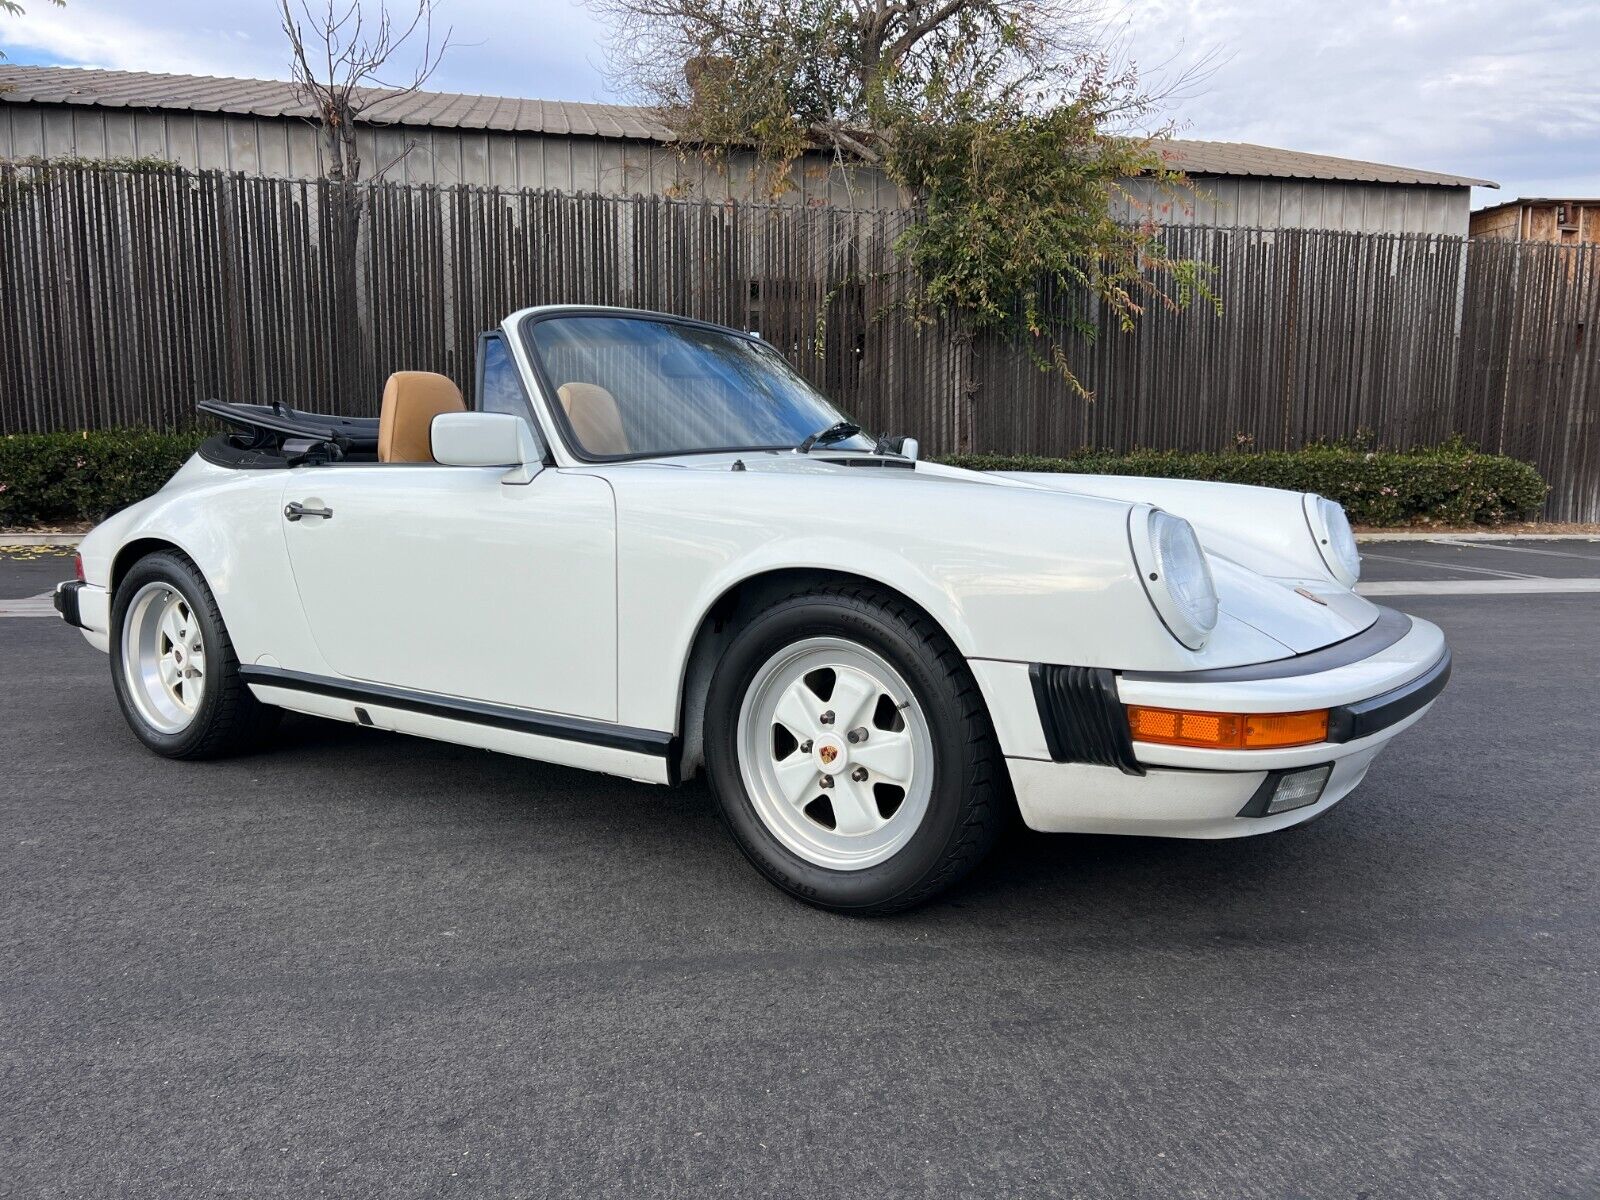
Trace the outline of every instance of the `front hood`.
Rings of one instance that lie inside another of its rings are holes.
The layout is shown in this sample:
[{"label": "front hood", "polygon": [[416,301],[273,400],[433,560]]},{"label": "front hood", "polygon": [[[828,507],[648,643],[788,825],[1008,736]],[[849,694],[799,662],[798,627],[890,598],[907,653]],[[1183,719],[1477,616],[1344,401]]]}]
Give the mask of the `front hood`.
[{"label": "front hood", "polygon": [[1330,585],[1303,584],[1299,585],[1262,576],[1226,558],[1208,552],[1207,556],[1222,612],[1283,644],[1292,654],[1304,653],[1350,637],[1369,627],[1379,616],[1376,606],[1349,591]]}]

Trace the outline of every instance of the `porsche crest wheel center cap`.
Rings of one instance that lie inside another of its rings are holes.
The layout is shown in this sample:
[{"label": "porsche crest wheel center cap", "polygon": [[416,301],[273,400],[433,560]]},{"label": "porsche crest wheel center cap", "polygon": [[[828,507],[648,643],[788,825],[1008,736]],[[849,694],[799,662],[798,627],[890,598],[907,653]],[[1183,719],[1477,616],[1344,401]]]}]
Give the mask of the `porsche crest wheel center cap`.
[{"label": "porsche crest wheel center cap", "polygon": [[814,753],[818,769],[827,774],[833,774],[842,770],[848,761],[848,756],[844,743],[836,737],[827,736],[816,740],[814,748]]}]

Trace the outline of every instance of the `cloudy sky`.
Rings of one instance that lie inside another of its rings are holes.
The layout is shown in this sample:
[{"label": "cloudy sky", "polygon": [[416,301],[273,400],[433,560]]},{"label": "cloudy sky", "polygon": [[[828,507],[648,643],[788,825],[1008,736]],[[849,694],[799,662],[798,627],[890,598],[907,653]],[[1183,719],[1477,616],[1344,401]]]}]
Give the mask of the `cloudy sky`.
[{"label": "cloudy sky", "polygon": [[[1477,191],[1476,205],[1519,195],[1600,196],[1600,2],[1586,0],[1107,0],[1106,22],[1145,72],[1172,77],[1199,60],[1212,65],[1203,83],[1172,99],[1170,116],[1192,137],[1244,141],[1497,179],[1502,192]],[[62,10],[43,0],[26,0],[25,17],[0,16],[0,47],[14,63],[54,63],[138,70],[283,78],[286,55],[272,0],[73,0]],[[454,26],[456,43],[434,81],[443,90],[579,100],[615,100],[604,73],[604,29],[589,12],[568,0],[442,0],[441,13]]]}]

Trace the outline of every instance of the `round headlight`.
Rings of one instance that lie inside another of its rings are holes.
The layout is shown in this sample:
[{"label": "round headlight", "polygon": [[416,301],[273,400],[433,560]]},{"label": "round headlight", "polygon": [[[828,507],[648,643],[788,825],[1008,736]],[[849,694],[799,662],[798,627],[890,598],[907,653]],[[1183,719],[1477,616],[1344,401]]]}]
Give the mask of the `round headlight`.
[{"label": "round headlight", "polygon": [[[1185,520],[1158,509],[1148,509],[1145,538],[1134,538],[1135,554],[1144,588],[1165,625],[1181,643],[1193,649],[1200,649],[1218,621],[1218,598],[1207,560],[1191,525]],[[1140,514],[1136,508],[1130,518],[1137,521]]]},{"label": "round headlight", "polygon": [[1322,496],[1308,495],[1306,501],[1308,523],[1320,554],[1334,578],[1346,587],[1353,588],[1359,579],[1361,566],[1358,547],[1346,515],[1341,505]]}]

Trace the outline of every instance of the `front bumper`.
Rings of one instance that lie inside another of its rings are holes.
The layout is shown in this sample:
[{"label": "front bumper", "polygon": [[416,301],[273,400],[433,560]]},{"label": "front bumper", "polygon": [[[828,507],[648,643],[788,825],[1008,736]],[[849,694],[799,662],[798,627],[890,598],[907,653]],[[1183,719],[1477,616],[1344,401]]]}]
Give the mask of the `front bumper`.
[{"label": "front bumper", "polygon": [[[995,720],[1024,821],[1035,830],[1206,838],[1249,836],[1304,822],[1325,812],[1356,787],[1383,746],[1422,718],[1449,678],[1450,656],[1441,631],[1429,622],[1385,612],[1382,628],[1351,644],[1252,668],[1185,674],[1115,673],[978,660],[972,663]],[[1228,750],[1160,745],[1130,741],[1122,705],[1244,713],[1330,709],[1329,739],[1312,745],[1274,750]],[[1269,814],[1264,798],[1280,774],[1325,766],[1331,770],[1315,804]]]}]

